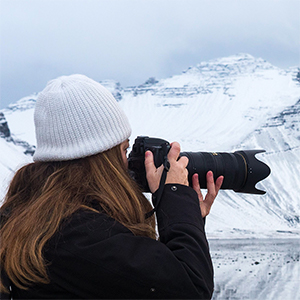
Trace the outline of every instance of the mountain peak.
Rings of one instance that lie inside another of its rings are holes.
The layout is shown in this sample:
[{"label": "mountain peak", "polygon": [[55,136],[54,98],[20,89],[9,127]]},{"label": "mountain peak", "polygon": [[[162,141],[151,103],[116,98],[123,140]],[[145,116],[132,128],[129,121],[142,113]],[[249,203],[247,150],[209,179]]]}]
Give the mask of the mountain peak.
[{"label": "mountain peak", "polygon": [[202,75],[206,74],[213,77],[218,76],[217,73],[220,75],[235,75],[245,73],[252,73],[260,70],[275,69],[277,68],[265,60],[261,58],[257,58],[249,54],[245,53],[240,53],[231,56],[218,58],[197,64],[198,65],[190,67],[185,71],[182,72],[185,73],[192,74],[201,73]]},{"label": "mountain peak", "polygon": [[22,98],[16,102],[11,104],[6,108],[1,111],[4,111],[6,113],[16,111],[16,110],[21,111],[27,110],[35,107],[36,100],[37,96],[37,93]]}]

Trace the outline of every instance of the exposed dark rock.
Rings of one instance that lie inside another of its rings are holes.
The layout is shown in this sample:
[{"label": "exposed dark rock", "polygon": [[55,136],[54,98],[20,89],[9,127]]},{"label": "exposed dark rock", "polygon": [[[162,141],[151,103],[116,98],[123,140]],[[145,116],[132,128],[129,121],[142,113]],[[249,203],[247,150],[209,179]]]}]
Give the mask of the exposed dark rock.
[{"label": "exposed dark rock", "polygon": [[8,126],[8,124],[6,120],[5,116],[3,112],[0,112],[0,137],[3,138],[8,139],[6,140],[11,139],[11,135],[10,130]]}]

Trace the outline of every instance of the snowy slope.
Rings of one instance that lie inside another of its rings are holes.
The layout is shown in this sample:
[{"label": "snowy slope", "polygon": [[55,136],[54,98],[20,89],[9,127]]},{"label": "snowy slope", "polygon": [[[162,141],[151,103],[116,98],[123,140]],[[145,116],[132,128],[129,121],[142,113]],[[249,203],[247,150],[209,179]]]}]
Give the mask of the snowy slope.
[{"label": "snowy slope", "polygon": [[[181,143],[183,151],[233,151],[239,149],[265,149],[266,153],[256,156],[271,166],[272,174],[258,185],[268,193],[262,196],[239,194],[229,191],[221,191],[210,215],[207,219],[209,237],[271,236],[284,234],[286,236],[299,236],[300,232],[299,206],[300,182],[298,170],[300,166],[299,143],[299,115],[300,84],[295,80],[298,69],[282,70],[261,59],[245,54],[241,54],[201,63],[188,69],[181,74],[165,79],[150,78],[140,86],[123,88],[116,81],[101,81],[116,97],[128,116],[133,129],[131,144],[137,135],[146,135],[163,138],[170,141],[177,141]],[[35,144],[33,125],[33,109],[36,95],[22,99],[14,105],[3,111],[14,138],[27,141],[31,145]],[[7,155],[1,147],[1,160]]]},{"label": "snowy slope", "polygon": [[27,142],[32,145],[35,145],[36,143],[34,128],[33,114],[37,95],[31,95],[21,99],[15,103],[10,105],[5,109],[1,110],[4,114],[10,129],[12,136],[16,139],[22,140]]},{"label": "snowy slope", "polygon": [[4,139],[0,137],[0,151],[1,155],[0,164],[0,200],[4,197],[9,181],[12,179],[13,173],[23,165],[28,163],[32,161],[31,157],[23,153],[24,149],[20,146],[16,146],[13,142],[8,142]]},{"label": "snowy slope", "polygon": [[279,113],[287,106],[295,104],[299,97],[299,88],[288,73],[269,64],[261,59],[256,59],[249,55],[238,55],[232,57],[224,58],[206,63],[202,63],[195,67],[189,69],[182,74],[161,80],[154,84],[125,90],[122,103],[129,116],[135,130],[133,136],[141,134],[161,136],[169,140],[180,139],[184,150],[206,150],[217,151],[222,150],[227,151],[237,144],[257,128],[265,123],[267,119]]}]

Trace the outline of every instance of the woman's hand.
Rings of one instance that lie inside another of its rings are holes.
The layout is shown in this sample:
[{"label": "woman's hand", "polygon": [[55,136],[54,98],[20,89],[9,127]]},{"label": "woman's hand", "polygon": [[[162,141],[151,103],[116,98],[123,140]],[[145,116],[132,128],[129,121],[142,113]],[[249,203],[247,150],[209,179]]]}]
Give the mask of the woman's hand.
[{"label": "woman's hand", "polygon": [[[170,168],[167,174],[166,181],[165,183],[176,184],[189,185],[188,178],[188,170],[186,169],[188,162],[188,158],[184,156],[179,158],[180,152],[180,146],[177,142],[171,143],[171,148],[168,154],[168,159],[170,164]],[[207,182],[207,193],[204,200],[201,191],[199,181],[198,174],[194,174],[192,178],[192,185],[193,189],[197,192],[200,204],[201,211],[202,217],[206,217],[209,213],[212,205],[219,191],[223,182],[223,175],[217,178],[216,182],[214,182],[213,173],[212,171],[209,171],[206,176]],[[153,193],[158,189],[161,177],[163,170],[163,166],[156,168],[154,164],[154,160],[153,155],[151,151],[146,151],[145,156],[145,163],[146,175],[148,183],[151,193]]]},{"label": "woman's hand", "polygon": [[[166,180],[165,184],[170,183],[177,184],[188,185],[188,171],[186,167],[188,163],[188,157],[182,157],[178,158],[180,154],[180,147],[179,143],[175,142],[171,144],[171,148],[168,154],[168,159],[170,164],[170,168],[167,174]],[[154,162],[153,155],[151,151],[146,151],[145,156],[145,163],[146,175],[149,187],[151,192],[153,193],[157,190],[159,186],[160,180],[164,167],[162,165],[158,168],[155,167]]]},{"label": "woman's hand", "polygon": [[193,189],[197,192],[200,204],[201,212],[203,218],[207,216],[209,213],[212,205],[220,189],[223,182],[224,177],[222,176],[218,177],[215,183],[214,180],[213,173],[214,172],[210,171],[206,173],[207,187],[207,193],[204,200],[203,201],[203,196],[200,187],[199,181],[198,174],[194,174],[192,178],[192,183]]}]

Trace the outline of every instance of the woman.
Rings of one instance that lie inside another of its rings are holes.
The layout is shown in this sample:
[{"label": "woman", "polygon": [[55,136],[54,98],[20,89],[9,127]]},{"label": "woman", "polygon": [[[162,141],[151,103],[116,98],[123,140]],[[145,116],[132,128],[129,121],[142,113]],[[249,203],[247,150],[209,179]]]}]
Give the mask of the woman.
[{"label": "woman", "polygon": [[[35,162],[21,168],[14,176],[1,209],[1,296],[16,299],[143,298],[211,298],[213,290],[213,271],[207,241],[205,236],[203,219],[208,213],[222,183],[222,176],[214,183],[212,172],[207,173],[208,192],[203,202],[197,175],[193,176],[193,189],[188,186],[187,169],[188,158],[184,157],[179,158],[180,148],[179,143],[172,143],[168,156],[170,165],[159,206],[156,212],[159,241],[156,237],[154,216],[146,217],[152,207],[127,172],[127,150],[131,131],[127,118],[111,94],[100,84],[82,75],[70,75],[51,80],[38,97],[35,110],[35,120],[37,148],[33,158]],[[148,151],[144,155],[148,184],[153,194],[159,187],[163,167],[155,168],[152,152]]]}]

